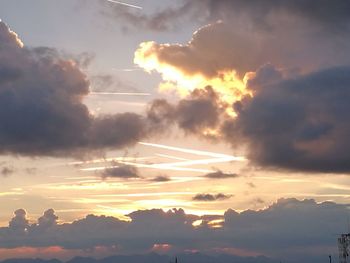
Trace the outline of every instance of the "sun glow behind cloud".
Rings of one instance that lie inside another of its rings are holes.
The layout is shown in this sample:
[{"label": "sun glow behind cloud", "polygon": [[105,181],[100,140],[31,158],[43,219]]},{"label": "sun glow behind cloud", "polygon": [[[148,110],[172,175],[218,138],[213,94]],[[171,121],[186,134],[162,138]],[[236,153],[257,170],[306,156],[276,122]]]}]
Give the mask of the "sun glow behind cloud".
[{"label": "sun glow behind cloud", "polygon": [[247,78],[240,79],[235,70],[229,69],[220,71],[214,76],[207,76],[200,72],[190,73],[180,69],[161,60],[157,52],[164,46],[169,47],[167,44],[159,45],[154,42],[144,42],[140,44],[138,51],[136,50],[134,58],[134,63],[141,67],[149,73],[155,71],[161,74],[163,81],[159,86],[159,90],[162,92],[174,91],[183,98],[189,96],[190,93],[196,89],[203,89],[208,86],[211,86],[215,92],[219,95],[222,102],[227,105],[226,112],[231,116],[236,116],[236,115],[231,106],[235,102],[239,101],[246,96],[251,96],[252,94],[247,88]]}]

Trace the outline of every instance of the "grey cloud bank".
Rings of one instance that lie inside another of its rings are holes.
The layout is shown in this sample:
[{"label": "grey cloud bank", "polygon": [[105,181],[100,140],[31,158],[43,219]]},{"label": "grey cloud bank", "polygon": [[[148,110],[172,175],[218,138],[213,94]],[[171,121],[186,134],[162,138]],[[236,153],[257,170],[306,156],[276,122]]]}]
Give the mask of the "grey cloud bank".
[{"label": "grey cloud bank", "polygon": [[259,165],[306,171],[321,172],[330,172],[348,173],[350,169],[350,157],[348,151],[350,144],[348,136],[350,129],[349,107],[350,95],[350,67],[336,67],[315,72],[310,74],[284,79],[279,77],[278,71],[269,65],[260,69],[250,85],[255,93],[254,97],[235,105],[238,112],[237,120],[227,121],[223,128],[223,133],[226,134],[226,139],[234,144],[238,141],[249,145],[249,159]]},{"label": "grey cloud bank", "polygon": [[[45,155],[58,156],[76,155],[94,150],[117,148],[128,146],[147,136],[148,130],[146,122],[142,116],[132,113],[101,116],[97,117],[92,115],[81,101],[89,92],[89,81],[79,68],[79,63],[61,56],[56,50],[48,48],[30,48],[23,46],[16,34],[10,30],[5,23],[0,21],[0,154],[9,154],[35,156]],[[81,63],[87,63],[85,58]]]},{"label": "grey cloud bank", "polygon": [[[187,214],[181,209],[170,210],[166,212],[157,209],[133,212],[129,216],[131,220],[130,222],[111,217],[89,215],[85,218],[72,223],[58,224],[56,215],[53,210],[49,210],[34,224],[30,224],[24,209],[17,210],[8,227],[0,228],[0,248],[31,247],[48,247],[57,246],[67,249],[91,249],[95,247],[118,247],[118,253],[145,253],[151,251],[156,244],[166,244],[169,248],[168,252],[179,253],[186,251],[199,251],[207,253],[214,253],[226,251],[244,251],[255,254],[267,255],[280,258],[288,258],[293,262],[303,257],[314,257],[312,250],[318,255],[336,252],[336,240],[332,233],[341,233],[345,224],[348,212],[348,206],[329,202],[317,203],[313,200],[280,199],[272,205],[265,209],[257,211],[248,210],[238,214],[235,210],[229,210],[222,216],[199,216]],[[211,220],[222,219],[221,228],[210,228]],[[193,223],[202,219],[201,225],[194,227]],[[304,248],[301,252],[300,247]]]}]

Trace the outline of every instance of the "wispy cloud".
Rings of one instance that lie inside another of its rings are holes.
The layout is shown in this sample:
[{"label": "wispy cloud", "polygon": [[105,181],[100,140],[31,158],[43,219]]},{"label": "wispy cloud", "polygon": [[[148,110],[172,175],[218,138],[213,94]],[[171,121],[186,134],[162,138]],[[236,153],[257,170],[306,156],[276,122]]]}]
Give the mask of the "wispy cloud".
[{"label": "wispy cloud", "polygon": [[[188,159],[170,155],[162,154],[157,153],[156,155],[173,159],[180,160],[179,162],[155,163],[150,164],[148,163],[142,163],[135,159],[133,161],[129,159],[118,159],[119,163],[126,165],[133,166],[140,168],[144,168],[164,170],[184,171],[199,172],[199,173],[214,174],[216,171],[210,169],[200,168],[189,168],[190,166],[199,165],[204,165],[218,163],[223,163],[235,161],[241,162],[247,160],[243,157],[239,157],[218,153],[203,151],[195,150],[187,148],[182,148],[159,144],[149,143],[143,142],[139,142],[140,145],[142,145],[161,149],[191,154],[199,156],[203,156],[212,157],[203,159],[189,160]],[[80,169],[83,171],[99,171],[107,169],[116,168],[117,166],[101,166],[97,167],[92,167]]]},{"label": "wispy cloud", "polygon": [[199,194],[195,195],[192,199],[194,201],[202,201],[207,202],[218,201],[230,199],[233,195],[227,195],[222,193],[216,194],[211,194],[205,193],[207,194]]},{"label": "wispy cloud", "polygon": [[223,179],[234,178],[238,177],[238,174],[232,173],[224,173],[223,171],[219,170],[216,171],[212,173],[209,173],[205,175],[206,178],[215,179]]},{"label": "wispy cloud", "polygon": [[90,92],[91,95],[114,95],[131,96],[151,96],[151,94],[149,93],[133,92]]},{"label": "wispy cloud", "polygon": [[108,2],[121,5],[128,7],[139,9],[141,9],[142,11],[143,7],[135,5],[129,4],[124,2],[113,0],[105,0]]}]

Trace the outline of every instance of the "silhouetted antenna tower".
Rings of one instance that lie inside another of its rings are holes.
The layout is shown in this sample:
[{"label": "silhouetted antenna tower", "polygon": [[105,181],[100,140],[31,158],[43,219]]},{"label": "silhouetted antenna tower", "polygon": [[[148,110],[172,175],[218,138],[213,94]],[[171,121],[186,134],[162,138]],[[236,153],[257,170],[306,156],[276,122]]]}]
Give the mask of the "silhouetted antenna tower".
[{"label": "silhouetted antenna tower", "polygon": [[349,252],[350,254],[350,233],[346,234],[341,234],[341,235],[338,239],[339,257],[339,263],[350,263]]}]

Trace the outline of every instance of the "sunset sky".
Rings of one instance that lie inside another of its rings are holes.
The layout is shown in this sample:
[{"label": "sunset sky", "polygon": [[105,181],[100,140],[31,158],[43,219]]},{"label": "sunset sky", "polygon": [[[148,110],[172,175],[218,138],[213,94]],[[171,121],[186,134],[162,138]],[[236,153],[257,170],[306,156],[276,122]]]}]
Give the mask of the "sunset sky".
[{"label": "sunset sky", "polygon": [[0,259],[22,256],[69,258],[78,255],[103,257],[111,254],[199,252],[208,253],[227,253],[242,256],[262,255],[280,259],[293,254],[295,261],[304,256],[337,255],[336,235],[347,230],[350,199],[350,102],[350,3],[346,0],[251,0],[128,0],[123,1],[87,0],[0,0]]}]

